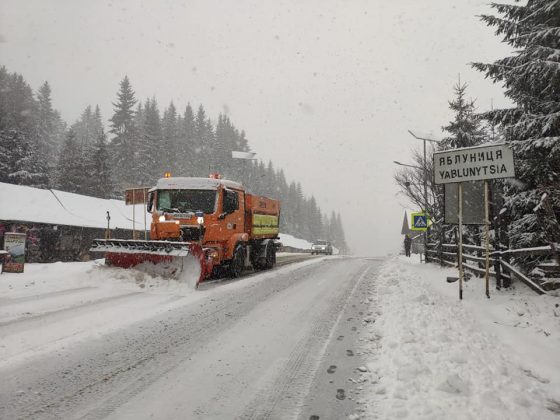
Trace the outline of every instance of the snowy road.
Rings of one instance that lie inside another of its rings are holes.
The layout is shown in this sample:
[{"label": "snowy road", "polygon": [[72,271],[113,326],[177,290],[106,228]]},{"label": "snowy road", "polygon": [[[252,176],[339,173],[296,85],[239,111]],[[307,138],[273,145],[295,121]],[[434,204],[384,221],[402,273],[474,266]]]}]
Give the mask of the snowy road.
[{"label": "snowy road", "polygon": [[361,363],[357,349],[363,314],[368,307],[366,291],[374,281],[379,261],[336,257],[306,261],[195,292],[178,284],[153,281],[140,276],[90,264],[85,271],[83,263],[50,266],[27,273],[23,284],[14,275],[0,279],[0,418],[113,418],[117,419],[166,418],[198,419],[265,418],[345,418],[354,411],[353,390],[348,379]]}]

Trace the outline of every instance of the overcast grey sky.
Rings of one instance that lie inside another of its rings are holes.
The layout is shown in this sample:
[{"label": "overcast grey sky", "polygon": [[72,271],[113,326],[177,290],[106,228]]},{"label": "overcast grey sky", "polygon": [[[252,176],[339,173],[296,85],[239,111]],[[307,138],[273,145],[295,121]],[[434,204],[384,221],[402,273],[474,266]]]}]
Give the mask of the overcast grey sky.
[{"label": "overcast grey sky", "polygon": [[251,146],[260,158],[284,169],[289,180],[301,180],[305,193],[314,194],[324,212],[341,211],[349,245],[359,254],[383,254],[397,250],[401,242],[400,232],[404,202],[393,181],[394,160],[408,161],[411,148],[421,146],[407,133],[407,128],[441,137],[441,128],[451,117],[447,104],[458,76],[470,84],[469,95],[478,99],[479,110],[489,109],[491,97],[495,106],[507,104],[500,88],[469,68],[469,61],[490,61],[508,54],[509,49],[475,16],[489,11],[486,0],[397,0],[393,1],[283,0],[266,1],[222,0],[180,1],[0,0],[0,61],[11,71],[22,73],[35,90],[46,80],[52,85],[54,104],[67,122],[73,122],[88,104],[99,104],[105,119],[109,119],[119,82],[127,73],[139,99],[155,95],[163,109],[171,100],[182,110],[188,101],[196,107],[201,102],[213,119],[221,112],[228,112],[237,128],[245,129]]}]

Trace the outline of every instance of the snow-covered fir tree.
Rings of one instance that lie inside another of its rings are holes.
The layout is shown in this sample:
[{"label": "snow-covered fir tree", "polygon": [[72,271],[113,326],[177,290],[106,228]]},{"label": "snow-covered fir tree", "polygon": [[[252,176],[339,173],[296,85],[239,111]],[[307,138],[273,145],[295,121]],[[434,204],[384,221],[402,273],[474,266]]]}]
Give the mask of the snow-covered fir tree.
[{"label": "snow-covered fir tree", "polygon": [[73,124],[71,128],[75,133],[78,144],[85,150],[94,145],[102,134],[104,130],[103,123],[99,106],[96,106],[94,111],[90,105],[88,105],[81,114],[80,119]]},{"label": "snow-covered fir tree", "polygon": [[59,157],[57,168],[57,180],[56,187],[61,190],[76,193],[82,193],[86,188],[90,175],[87,170],[83,170],[86,166],[80,145],[78,143],[75,132],[71,129],[69,129]]},{"label": "snow-covered fir tree", "polygon": [[48,149],[38,150],[38,145],[40,121],[39,115],[40,105],[34,98],[32,89],[22,76],[16,73],[10,74],[3,65],[0,69],[0,133],[5,151],[0,154],[0,164],[5,170],[0,176],[6,182],[44,188],[49,187],[49,175],[48,170],[49,156],[47,155]]},{"label": "snow-covered fir tree", "polygon": [[35,145],[34,149],[36,154],[44,161],[43,165],[51,178],[54,174],[54,170],[56,165],[56,159],[58,155],[61,144],[64,138],[65,125],[57,111],[52,107],[51,89],[49,83],[45,82],[39,89],[37,94],[38,108],[37,128],[34,138]]},{"label": "snow-covered fir tree", "polygon": [[172,101],[164,111],[162,121],[162,135],[160,151],[161,161],[159,170],[160,174],[170,171],[174,174],[176,174],[181,162],[178,160],[179,142],[179,128],[178,126],[177,111]]},{"label": "snow-covered fir tree", "polygon": [[[496,29],[496,34],[515,49],[514,54],[491,63],[476,63],[472,65],[495,82],[505,86],[505,94],[516,104],[513,108],[493,110],[484,114],[485,118],[502,128],[506,140],[513,146],[516,163],[516,174],[517,182],[506,184],[504,193],[510,226],[509,234],[512,248],[523,248],[546,243],[546,226],[534,211],[544,191],[559,190],[560,184],[560,2],[553,0],[529,0],[525,5],[513,4],[492,4],[499,16],[483,15],[482,20],[488,25]],[[551,193],[554,201],[551,206],[556,210],[556,216],[560,218],[560,196]]]},{"label": "snow-covered fir tree", "polygon": [[454,115],[453,120],[447,125],[442,128],[448,135],[439,143],[440,149],[450,149],[475,146],[485,141],[486,135],[479,119],[476,115],[475,101],[466,98],[466,94],[467,84],[459,81],[453,88],[455,96],[453,100],[449,101],[449,107]]},{"label": "snow-covered fir tree", "polygon": [[195,119],[193,110],[190,104],[187,105],[181,119],[178,123],[179,129],[179,134],[177,158],[176,171],[177,175],[184,176],[194,176],[195,172],[192,163],[195,158]]},{"label": "snow-covered fir tree", "polygon": [[119,91],[117,94],[117,101],[113,103],[114,113],[110,120],[110,132],[113,136],[110,145],[110,152],[112,159],[112,165],[114,169],[114,178],[116,187],[121,191],[131,186],[136,185],[137,181],[135,172],[136,162],[135,158],[137,145],[134,121],[134,107],[137,101],[129,80],[127,76],[121,81]]},{"label": "snow-covered fir tree", "polygon": [[110,158],[107,145],[106,136],[102,131],[97,140],[92,146],[90,150],[90,153],[86,160],[86,166],[92,169],[88,185],[88,195],[103,198],[112,198],[114,194],[114,188],[112,176],[112,168],[110,162]]},{"label": "snow-covered fir tree", "polygon": [[167,155],[163,150],[162,143],[163,139],[161,118],[157,102],[155,98],[145,100],[143,111],[144,115],[142,131],[142,136],[139,140],[138,147],[137,164],[135,172],[137,178],[130,184],[136,186],[147,186],[154,185],[157,180],[163,176],[163,164],[162,157]]},{"label": "snow-covered fir tree", "polygon": [[0,131],[0,182],[4,182],[41,188],[47,188],[50,184],[45,165],[43,160],[37,154],[33,147],[33,143],[29,142],[23,133],[16,130],[5,129]]}]

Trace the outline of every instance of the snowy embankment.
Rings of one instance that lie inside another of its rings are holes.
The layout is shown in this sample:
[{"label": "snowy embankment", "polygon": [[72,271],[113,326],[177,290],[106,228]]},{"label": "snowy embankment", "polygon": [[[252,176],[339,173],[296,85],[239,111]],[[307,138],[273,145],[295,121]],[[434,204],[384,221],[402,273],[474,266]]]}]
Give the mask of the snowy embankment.
[{"label": "snowy embankment", "polygon": [[458,283],[446,283],[446,276],[457,276],[454,269],[443,269],[431,264],[423,265],[404,257],[397,257],[386,262],[380,272],[376,289],[370,297],[372,314],[378,315],[374,322],[368,322],[364,353],[369,354],[368,372],[363,374],[370,390],[366,403],[369,417],[390,418],[538,419],[557,418],[560,414],[560,310],[558,297],[536,295],[522,284],[517,283],[515,290],[491,291],[491,300],[484,297],[484,279],[473,278],[465,284],[463,301],[458,301]]},{"label": "snowy embankment", "polygon": [[298,238],[288,234],[280,233],[279,238],[280,242],[285,246],[303,250],[310,250],[312,245],[313,244],[306,240]]},{"label": "snowy embankment", "polygon": [[[304,251],[310,252],[312,243],[304,239],[297,238],[291,235],[283,233],[279,233],[279,239],[283,246],[298,249]],[[339,254],[339,250],[335,247],[333,247],[333,254]]]}]

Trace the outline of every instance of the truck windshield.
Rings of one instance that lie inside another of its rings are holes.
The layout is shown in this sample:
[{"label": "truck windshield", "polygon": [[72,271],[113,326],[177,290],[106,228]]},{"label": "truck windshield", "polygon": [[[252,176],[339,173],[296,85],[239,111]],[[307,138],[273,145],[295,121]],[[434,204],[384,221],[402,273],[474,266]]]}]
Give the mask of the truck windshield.
[{"label": "truck windshield", "polygon": [[215,209],[217,194],[217,190],[158,190],[157,210],[165,212],[176,213],[180,213],[201,211],[206,214],[214,213]]}]

